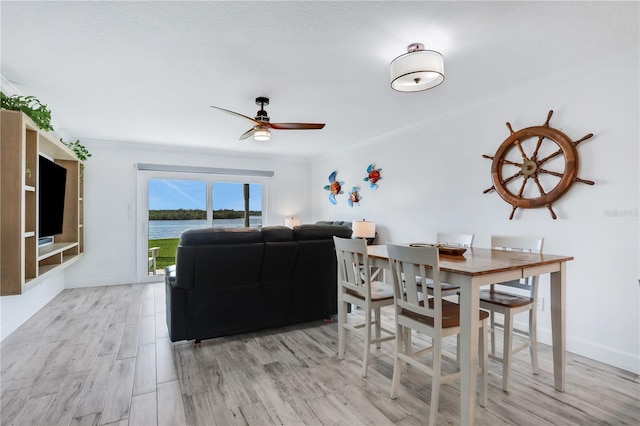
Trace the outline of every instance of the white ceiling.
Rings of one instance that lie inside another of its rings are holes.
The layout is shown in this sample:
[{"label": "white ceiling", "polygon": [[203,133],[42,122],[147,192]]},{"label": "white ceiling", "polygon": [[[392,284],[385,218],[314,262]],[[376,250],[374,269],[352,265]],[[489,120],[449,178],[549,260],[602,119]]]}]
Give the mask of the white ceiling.
[{"label": "white ceiling", "polygon": [[[395,2],[246,1],[162,2],[13,2],[1,1],[1,75],[21,93],[36,96],[50,107],[57,133],[71,138],[166,144],[279,155],[308,156],[337,152],[347,144],[365,143],[416,126],[503,92],[516,89],[523,82],[638,50],[638,2]],[[389,63],[415,41],[445,55],[445,82],[435,89],[411,94],[394,92],[389,85]],[[237,140],[252,125],[209,107],[215,105],[253,117],[258,109],[253,100],[258,96],[271,97],[271,104],[266,108],[273,122],[326,122],[325,130],[273,132],[271,141]]]}]

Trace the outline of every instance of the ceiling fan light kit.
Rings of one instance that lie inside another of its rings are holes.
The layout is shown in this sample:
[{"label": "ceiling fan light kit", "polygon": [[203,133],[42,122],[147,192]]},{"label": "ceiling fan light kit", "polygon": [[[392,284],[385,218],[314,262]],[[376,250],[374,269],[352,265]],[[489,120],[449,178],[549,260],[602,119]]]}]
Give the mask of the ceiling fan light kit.
[{"label": "ceiling fan light kit", "polygon": [[256,126],[253,132],[254,136],[254,139],[258,141],[265,141],[270,140],[271,136],[271,132],[268,126]]},{"label": "ceiling fan light kit", "polygon": [[215,106],[210,107],[218,109],[229,114],[246,119],[253,123],[253,127],[240,136],[240,140],[246,139],[252,136],[258,141],[266,141],[271,139],[271,129],[284,130],[308,130],[321,129],[325,127],[325,123],[271,123],[268,114],[264,109],[264,105],[269,105],[269,98],[263,97],[257,97],[255,103],[260,106],[260,110],[256,114],[254,118],[229,110]]},{"label": "ceiling fan light kit", "polygon": [[402,92],[413,92],[422,91],[433,88],[441,84],[444,80],[444,68],[443,57],[439,52],[425,49],[423,43],[412,43],[407,48],[407,53],[399,56],[392,61],[390,67],[390,76],[391,86],[394,90]]}]

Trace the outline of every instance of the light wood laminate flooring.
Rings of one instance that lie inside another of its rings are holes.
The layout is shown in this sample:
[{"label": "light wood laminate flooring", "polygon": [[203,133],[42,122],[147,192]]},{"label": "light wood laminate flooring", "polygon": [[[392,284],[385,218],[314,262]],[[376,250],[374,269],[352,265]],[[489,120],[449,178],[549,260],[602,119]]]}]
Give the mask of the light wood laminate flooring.
[{"label": "light wood laminate flooring", "polygon": [[[154,283],[65,290],[1,343],[0,398],[1,425],[392,425],[421,425],[427,422],[432,380],[418,371],[403,373],[399,398],[393,401],[389,397],[393,364],[394,342],[385,342],[380,350],[373,348],[368,378],[359,377],[363,341],[355,335],[348,336],[346,358],[337,360],[337,324],[320,321],[289,327],[203,341],[201,347],[195,348],[188,342],[171,343],[168,338],[165,317],[164,283]],[[635,375],[573,354],[567,353],[566,393],[554,391],[550,346],[539,345],[540,375],[531,374],[528,352],[520,352],[514,358],[510,395],[501,390],[500,364],[490,361],[488,407],[476,409],[477,425],[563,425],[640,424],[640,384]],[[459,424],[459,385],[455,382],[441,387],[438,424]],[[393,309],[384,309],[384,320],[390,327],[393,323]],[[359,321],[363,315],[357,311],[350,315],[350,321]],[[450,339],[445,349],[452,353],[456,339]],[[414,345],[425,345],[427,340],[414,338]]]}]

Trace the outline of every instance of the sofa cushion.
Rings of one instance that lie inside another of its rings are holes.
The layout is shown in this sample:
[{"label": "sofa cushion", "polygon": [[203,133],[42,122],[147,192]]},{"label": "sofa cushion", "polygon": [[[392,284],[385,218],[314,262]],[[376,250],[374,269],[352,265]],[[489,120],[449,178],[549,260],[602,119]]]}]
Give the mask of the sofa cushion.
[{"label": "sofa cushion", "polygon": [[262,238],[262,242],[279,242],[294,241],[294,236],[293,231],[291,228],[284,226],[268,226],[261,228]]},{"label": "sofa cushion", "polygon": [[220,244],[239,244],[258,243],[262,242],[261,233],[259,229],[251,228],[206,228],[202,229],[193,229],[185,231],[181,234],[180,245],[185,246],[196,246]]},{"label": "sofa cushion", "polygon": [[295,239],[299,241],[310,240],[319,240],[328,239],[333,240],[333,236],[336,236],[344,238],[350,238],[352,233],[351,229],[345,226],[314,224],[303,224],[294,228]]},{"label": "sofa cushion", "polygon": [[317,221],[316,224],[324,225],[328,225],[345,226],[351,229],[352,227],[352,222],[350,221]]}]

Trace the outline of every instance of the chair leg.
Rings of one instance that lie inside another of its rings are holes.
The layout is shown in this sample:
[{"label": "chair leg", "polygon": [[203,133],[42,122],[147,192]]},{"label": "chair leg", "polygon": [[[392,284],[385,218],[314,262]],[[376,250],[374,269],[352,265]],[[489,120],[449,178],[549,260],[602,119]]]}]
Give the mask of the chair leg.
[{"label": "chair leg", "polygon": [[403,326],[398,325],[396,329],[396,349],[392,382],[391,391],[391,398],[393,399],[397,398],[399,385],[401,374],[401,361],[398,354],[405,349],[406,342],[405,341],[405,330]]},{"label": "chair leg", "polygon": [[365,335],[363,360],[362,365],[362,377],[367,377],[367,370],[370,350],[371,340],[371,309],[367,308],[365,314],[365,324],[364,329]]},{"label": "chair leg", "polygon": [[495,313],[492,311],[490,311],[490,324],[491,344],[491,351],[490,353],[495,356],[496,352],[495,347]]},{"label": "chair leg", "polygon": [[511,310],[508,310],[504,315],[504,326],[503,330],[504,334],[503,359],[503,391],[508,393],[510,374],[511,367],[512,349],[513,323],[513,314]]},{"label": "chair leg", "polygon": [[482,372],[479,383],[480,388],[479,397],[479,402],[482,407],[487,407],[488,389],[488,331],[487,329],[488,325],[486,319],[482,321],[482,326],[480,330],[479,347],[479,357],[480,367],[482,368]]},{"label": "chair leg", "polygon": [[347,322],[347,302],[340,301],[338,305],[339,310],[338,315],[338,339],[339,343],[338,348],[338,359],[342,360],[344,358],[346,347],[346,330],[344,326]]},{"label": "chair leg", "polygon": [[441,351],[442,339],[433,338],[433,362],[432,393],[429,417],[429,425],[431,426],[436,425],[439,400],[439,395],[441,383],[441,379],[442,355]]},{"label": "chair leg", "polygon": [[[460,360],[460,334],[459,332],[456,336],[456,360],[459,364]],[[455,303],[461,304],[461,297],[460,290],[456,292],[457,298],[457,302]]]},{"label": "chair leg", "polygon": [[[375,338],[379,340],[381,337],[381,327],[380,308],[378,307],[374,309],[375,317]],[[381,344],[379,341],[376,345],[377,349],[381,348]]]},{"label": "chair leg", "polygon": [[529,328],[530,350],[530,354],[532,366],[533,374],[539,374],[539,369],[537,351],[537,335],[536,306],[534,305],[529,312]]},{"label": "chair leg", "polygon": [[412,339],[412,334],[411,329],[405,327],[404,331],[405,335],[404,336],[404,353],[408,355],[409,354],[411,353]]}]

